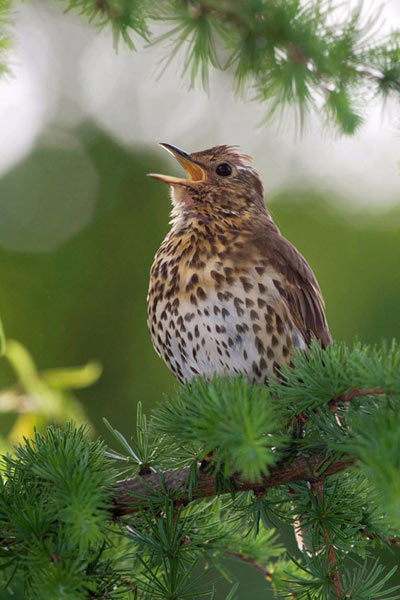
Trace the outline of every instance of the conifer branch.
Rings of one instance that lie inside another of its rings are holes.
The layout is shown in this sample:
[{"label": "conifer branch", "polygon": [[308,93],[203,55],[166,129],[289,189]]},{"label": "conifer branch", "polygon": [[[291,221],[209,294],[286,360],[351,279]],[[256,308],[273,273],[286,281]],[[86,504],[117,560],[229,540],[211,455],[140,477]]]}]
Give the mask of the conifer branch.
[{"label": "conifer branch", "polygon": [[395,537],[391,536],[381,536],[373,534],[365,529],[362,529],[361,532],[367,539],[372,540],[376,540],[380,542],[385,544],[389,544],[395,546],[400,547],[400,540]]},{"label": "conifer branch", "polygon": [[[115,517],[121,516],[135,512],[145,505],[149,498],[158,494],[170,493],[176,503],[186,504],[191,500],[213,496],[219,493],[225,494],[234,491],[257,490],[302,481],[315,481],[320,478],[337,473],[354,465],[354,459],[346,457],[334,460],[327,464],[329,458],[324,448],[316,448],[307,456],[298,456],[290,462],[279,464],[271,468],[269,474],[263,477],[258,481],[249,481],[244,479],[238,474],[232,475],[227,485],[218,491],[217,478],[214,473],[204,472],[199,473],[197,485],[192,491],[192,497],[190,498],[186,488],[186,484],[189,471],[188,467],[178,470],[168,470],[163,473],[155,472],[118,482],[113,491],[113,506],[112,511]],[[323,468],[323,472],[320,476],[316,474]]]},{"label": "conifer branch", "polygon": [[328,404],[329,410],[334,413],[337,409],[339,404],[345,404],[349,402],[353,399],[357,397],[366,396],[383,395],[388,392],[382,388],[370,389],[365,389],[353,388],[349,392],[332,399]]},{"label": "conifer branch", "polygon": [[[172,0],[160,2],[156,0],[63,0],[69,9],[77,10],[90,21],[101,27],[108,26],[113,30],[115,45],[121,38],[130,48],[135,49],[133,38],[138,36],[151,43],[166,42],[165,66],[173,60],[183,60],[182,73],[191,77],[191,84],[199,78],[207,88],[209,67],[229,71],[237,91],[251,90],[256,101],[266,106],[267,116],[279,115],[285,107],[295,107],[302,125],[309,111],[316,111],[342,133],[351,134],[364,122],[360,104],[360,92],[372,101],[379,94],[384,101],[389,95],[400,98],[400,33],[395,31],[388,36],[379,35],[379,10],[367,15],[358,7],[343,14],[343,5],[339,2],[299,2],[292,0],[285,2],[265,1],[231,2],[227,0]],[[152,35],[152,25],[155,21],[163,23],[168,27],[162,35]]]}]

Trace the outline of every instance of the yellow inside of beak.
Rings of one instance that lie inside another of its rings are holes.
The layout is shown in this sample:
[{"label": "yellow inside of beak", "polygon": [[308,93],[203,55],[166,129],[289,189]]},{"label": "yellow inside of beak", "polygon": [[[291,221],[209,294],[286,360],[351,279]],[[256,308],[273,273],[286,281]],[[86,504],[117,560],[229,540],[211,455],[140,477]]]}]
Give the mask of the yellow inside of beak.
[{"label": "yellow inside of beak", "polygon": [[178,159],[180,163],[183,167],[187,173],[190,181],[204,181],[205,174],[202,168],[191,161],[179,156]]},{"label": "yellow inside of beak", "polygon": [[205,180],[205,173],[203,169],[199,166],[183,157],[179,155],[174,155],[175,157],[185,170],[188,175],[188,179],[180,178],[172,176],[153,173],[149,173],[148,176],[153,178],[164,182],[170,184],[181,184],[185,183],[189,181],[197,182],[201,182]]}]

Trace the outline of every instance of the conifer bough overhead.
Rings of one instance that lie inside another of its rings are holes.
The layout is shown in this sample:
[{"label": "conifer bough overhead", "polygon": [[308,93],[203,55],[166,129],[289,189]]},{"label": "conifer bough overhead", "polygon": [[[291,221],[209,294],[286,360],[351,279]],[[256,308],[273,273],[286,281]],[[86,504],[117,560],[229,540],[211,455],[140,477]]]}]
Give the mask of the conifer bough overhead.
[{"label": "conifer bough overhead", "polygon": [[207,87],[209,67],[230,72],[235,90],[266,105],[266,117],[281,112],[288,106],[296,108],[302,125],[306,114],[315,109],[326,122],[334,125],[339,132],[352,134],[362,122],[368,99],[370,104],[377,96],[384,100],[391,94],[399,98],[400,88],[400,34],[396,31],[384,36],[378,32],[385,16],[381,14],[381,5],[376,2],[369,11],[363,11],[360,2],[354,10],[341,1],[259,0],[234,1],[230,0],[62,0],[67,7],[78,11],[94,24],[111,27],[117,44],[120,39],[131,48],[135,49],[135,37],[140,37],[151,43],[162,43],[165,50],[165,64],[182,59],[182,71],[192,83],[199,79]]},{"label": "conifer bough overhead", "polygon": [[[88,440],[83,429],[67,425],[64,431],[53,428],[20,445],[13,456],[3,457],[0,485],[0,576],[11,589],[20,582],[26,600],[153,599],[184,600],[203,598],[258,598],[250,588],[238,590],[231,568],[237,560],[263,574],[276,597],[297,600],[393,600],[400,597],[400,590],[390,580],[395,570],[386,569],[377,558],[373,549],[390,544],[394,558],[400,554],[400,346],[396,343],[375,347],[332,344],[325,350],[313,343],[307,354],[296,354],[292,370],[284,367],[285,383],[272,380],[268,386],[248,386],[243,379],[215,379],[208,384],[200,378],[177,390],[176,395],[160,402],[148,424],[138,405],[136,438],[129,441],[108,425],[118,442],[119,450],[107,451],[103,443]],[[301,551],[292,557],[278,537],[283,521],[293,526]],[[216,575],[227,580],[227,595],[214,593]],[[208,470],[198,466],[211,448],[213,452]]]}]

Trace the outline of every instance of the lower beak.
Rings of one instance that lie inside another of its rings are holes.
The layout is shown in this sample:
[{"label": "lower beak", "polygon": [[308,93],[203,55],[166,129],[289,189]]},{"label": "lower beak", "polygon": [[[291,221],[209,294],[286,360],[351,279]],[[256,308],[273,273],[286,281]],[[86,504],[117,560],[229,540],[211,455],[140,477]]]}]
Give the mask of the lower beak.
[{"label": "lower beak", "polygon": [[188,174],[188,179],[175,177],[167,175],[153,173],[149,173],[148,176],[172,185],[183,184],[188,184],[188,182],[200,182],[205,180],[205,172],[200,166],[191,159],[189,154],[174,146],[166,143],[160,143],[160,145],[173,155],[176,160],[178,161]]}]

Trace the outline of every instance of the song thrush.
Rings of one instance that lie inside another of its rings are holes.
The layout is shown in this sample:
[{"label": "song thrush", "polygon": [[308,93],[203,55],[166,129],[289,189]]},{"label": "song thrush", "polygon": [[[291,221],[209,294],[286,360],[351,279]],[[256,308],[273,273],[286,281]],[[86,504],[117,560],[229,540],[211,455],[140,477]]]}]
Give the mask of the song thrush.
[{"label": "song thrush", "polygon": [[155,349],[181,383],[198,375],[211,378],[214,373],[224,375],[242,374],[251,383],[261,382],[278,373],[280,363],[289,363],[294,348],[306,348],[313,338],[320,340],[324,348],[331,340],[324,312],[321,292],[311,269],[300,253],[282,236],[265,207],[262,183],[256,171],[247,164],[250,158],[237,152],[234,148],[224,145],[189,154],[169,144],[160,144],[171,153],[186,170],[188,179],[156,174],[149,175],[170,185],[172,200],[172,226],[156,255],[151,270],[148,297],[148,324]]}]

